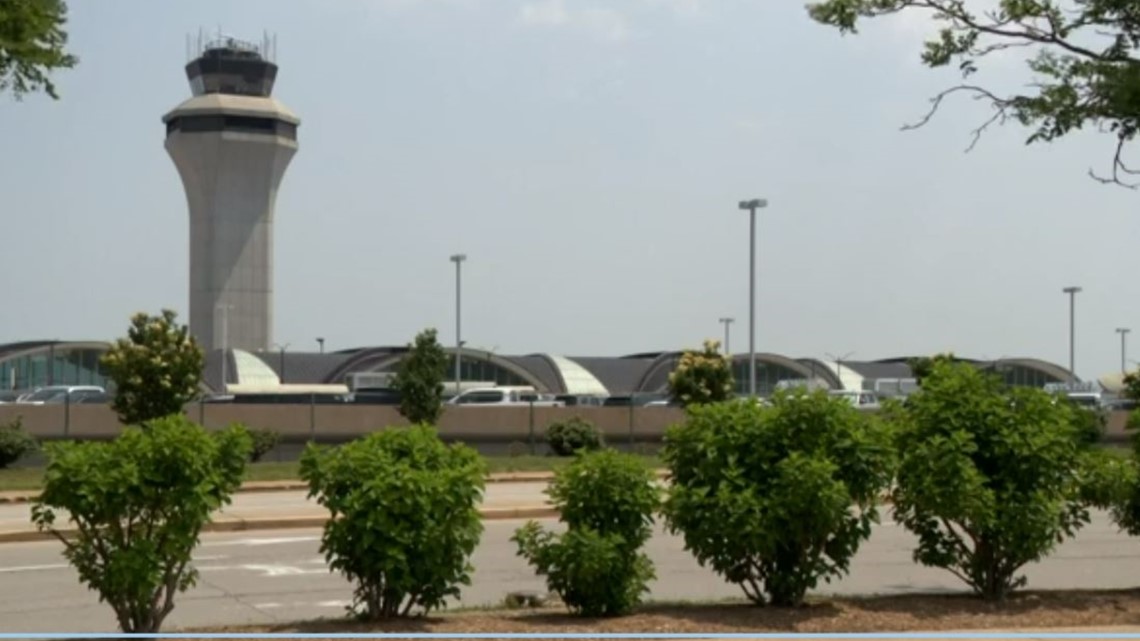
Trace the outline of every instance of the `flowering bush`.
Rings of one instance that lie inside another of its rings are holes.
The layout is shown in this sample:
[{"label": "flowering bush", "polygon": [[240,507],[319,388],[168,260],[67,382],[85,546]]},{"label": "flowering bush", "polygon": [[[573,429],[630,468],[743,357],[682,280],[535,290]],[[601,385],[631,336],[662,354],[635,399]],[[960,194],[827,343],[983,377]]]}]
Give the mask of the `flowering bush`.
[{"label": "flowering bush", "polygon": [[735,386],[730,359],[719,352],[719,341],[709,340],[704,342],[703,351],[686,350],[675,368],[668,377],[670,396],[672,401],[683,406],[720,402],[733,398]]},{"label": "flowering bush", "polygon": [[204,362],[203,353],[189,333],[188,327],[175,323],[176,313],[170,310],[163,310],[161,316],[153,317],[143,313],[133,315],[127,338],[122,338],[101,358],[101,364],[115,384],[114,400],[112,406],[124,424],[145,426],[148,421],[181,413],[185,404],[197,398]]}]

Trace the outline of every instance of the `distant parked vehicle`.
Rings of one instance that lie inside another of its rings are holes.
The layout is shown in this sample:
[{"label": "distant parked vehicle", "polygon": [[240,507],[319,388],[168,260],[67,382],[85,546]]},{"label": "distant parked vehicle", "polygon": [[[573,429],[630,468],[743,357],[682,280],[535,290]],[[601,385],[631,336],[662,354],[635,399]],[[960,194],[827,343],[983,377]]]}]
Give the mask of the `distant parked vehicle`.
[{"label": "distant parked vehicle", "polygon": [[449,400],[448,405],[473,405],[477,406],[498,405],[521,405],[564,406],[564,402],[556,400],[550,395],[539,394],[532,386],[503,386],[490,388],[478,388],[467,390]]},{"label": "distant parked vehicle", "polygon": [[16,400],[16,404],[36,405],[72,403],[83,402],[103,402],[86,400],[93,397],[106,396],[106,391],[103,387],[95,386],[73,386],[59,385],[43,387],[22,396]]},{"label": "distant parked vehicle", "polygon": [[873,392],[868,391],[848,390],[831,390],[829,395],[846,399],[857,409],[880,409],[880,404],[877,395]]}]

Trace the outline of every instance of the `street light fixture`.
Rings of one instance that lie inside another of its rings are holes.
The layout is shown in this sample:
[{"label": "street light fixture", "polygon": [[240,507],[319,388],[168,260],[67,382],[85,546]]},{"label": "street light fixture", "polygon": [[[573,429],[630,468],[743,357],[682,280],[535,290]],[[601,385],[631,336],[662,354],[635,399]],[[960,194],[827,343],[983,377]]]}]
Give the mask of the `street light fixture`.
[{"label": "street light fixture", "polygon": [[455,370],[455,392],[457,396],[460,392],[461,374],[461,363],[463,342],[461,338],[461,265],[468,257],[464,254],[455,254],[450,257],[451,261],[455,263],[456,269],[456,347]]},{"label": "street light fixture", "polygon": [[1082,288],[1078,286],[1070,286],[1062,289],[1063,293],[1068,294],[1070,299],[1070,332],[1069,349],[1070,355],[1069,359],[1070,371],[1076,377],[1075,366],[1075,295],[1081,292]]},{"label": "street light fixture", "polygon": [[319,346],[319,351],[322,355],[324,353],[325,345],[325,338],[321,337],[317,337],[316,340],[318,342]]},{"label": "street light fixture", "polygon": [[750,231],[749,238],[750,242],[749,285],[750,291],[749,302],[749,392],[751,397],[756,398],[756,363],[755,340],[755,305],[756,283],[756,210],[767,207],[768,203],[766,199],[753,199],[739,202],[739,209],[750,211]]},{"label": "street light fixture", "polygon": [[849,358],[855,354],[855,352],[849,352],[839,356],[837,356],[830,353],[825,353],[825,357],[829,358],[836,362],[836,375],[840,382],[841,389],[842,387],[842,361]]},{"label": "street light fixture", "polygon": [[732,354],[730,348],[730,326],[734,321],[736,319],[729,317],[723,317],[718,320],[724,325],[724,352],[727,357],[731,358]]},{"label": "street light fixture", "polygon": [[231,304],[217,303],[215,307],[215,313],[221,310],[222,316],[221,357],[222,377],[222,394],[226,394],[228,387],[228,321],[229,311],[235,307]]},{"label": "street light fixture", "polygon": [[283,386],[285,382],[285,353],[290,344],[286,343],[287,344],[275,344],[279,351],[279,381]]},{"label": "street light fixture", "polygon": [[1121,340],[1121,370],[1122,374],[1126,374],[1126,335],[1131,331],[1130,328],[1116,328],[1116,332],[1120,334]]}]

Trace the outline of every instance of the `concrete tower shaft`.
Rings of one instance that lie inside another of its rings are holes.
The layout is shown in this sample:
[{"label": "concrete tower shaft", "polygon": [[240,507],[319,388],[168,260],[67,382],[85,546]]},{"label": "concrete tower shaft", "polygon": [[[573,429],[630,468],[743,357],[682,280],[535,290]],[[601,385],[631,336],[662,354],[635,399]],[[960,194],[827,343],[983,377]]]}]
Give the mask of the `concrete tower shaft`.
[{"label": "concrete tower shaft", "polygon": [[278,101],[268,96],[273,81],[259,81],[257,71],[276,68],[246,51],[235,57],[232,50],[209,50],[186,67],[195,96],[164,116],[167,132],[165,146],[179,173],[186,193],[190,217],[190,330],[204,349],[230,348],[254,351],[270,349],[273,343],[273,224],[276,196],[283,176],[298,147],[295,134],[300,120]]}]

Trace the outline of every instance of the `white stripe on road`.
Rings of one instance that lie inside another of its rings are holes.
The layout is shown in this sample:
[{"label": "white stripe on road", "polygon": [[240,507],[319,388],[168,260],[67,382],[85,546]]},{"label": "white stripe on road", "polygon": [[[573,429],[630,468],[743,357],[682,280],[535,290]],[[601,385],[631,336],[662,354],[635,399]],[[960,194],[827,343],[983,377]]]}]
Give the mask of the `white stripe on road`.
[{"label": "white stripe on road", "polygon": [[5,573],[28,572],[61,569],[71,567],[67,564],[51,564],[47,565],[32,565],[26,566],[0,567],[0,573]]},{"label": "white stripe on road", "polygon": [[198,571],[247,571],[260,573],[264,577],[272,577],[295,576],[323,574],[330,574],[327,568],[306,569],[294,566],[278,565],[243,564],[241,565],[230,565],[202,566],[198,567]]},{"label": "white stripe on road", "polygon": [[224,541],[208,541],[201,543],[201,547],[230,546],[240,545],[247,546],[260,546],[319,541],[320,536],[302,536],[300,537],[256,538],[239,539]]}]

